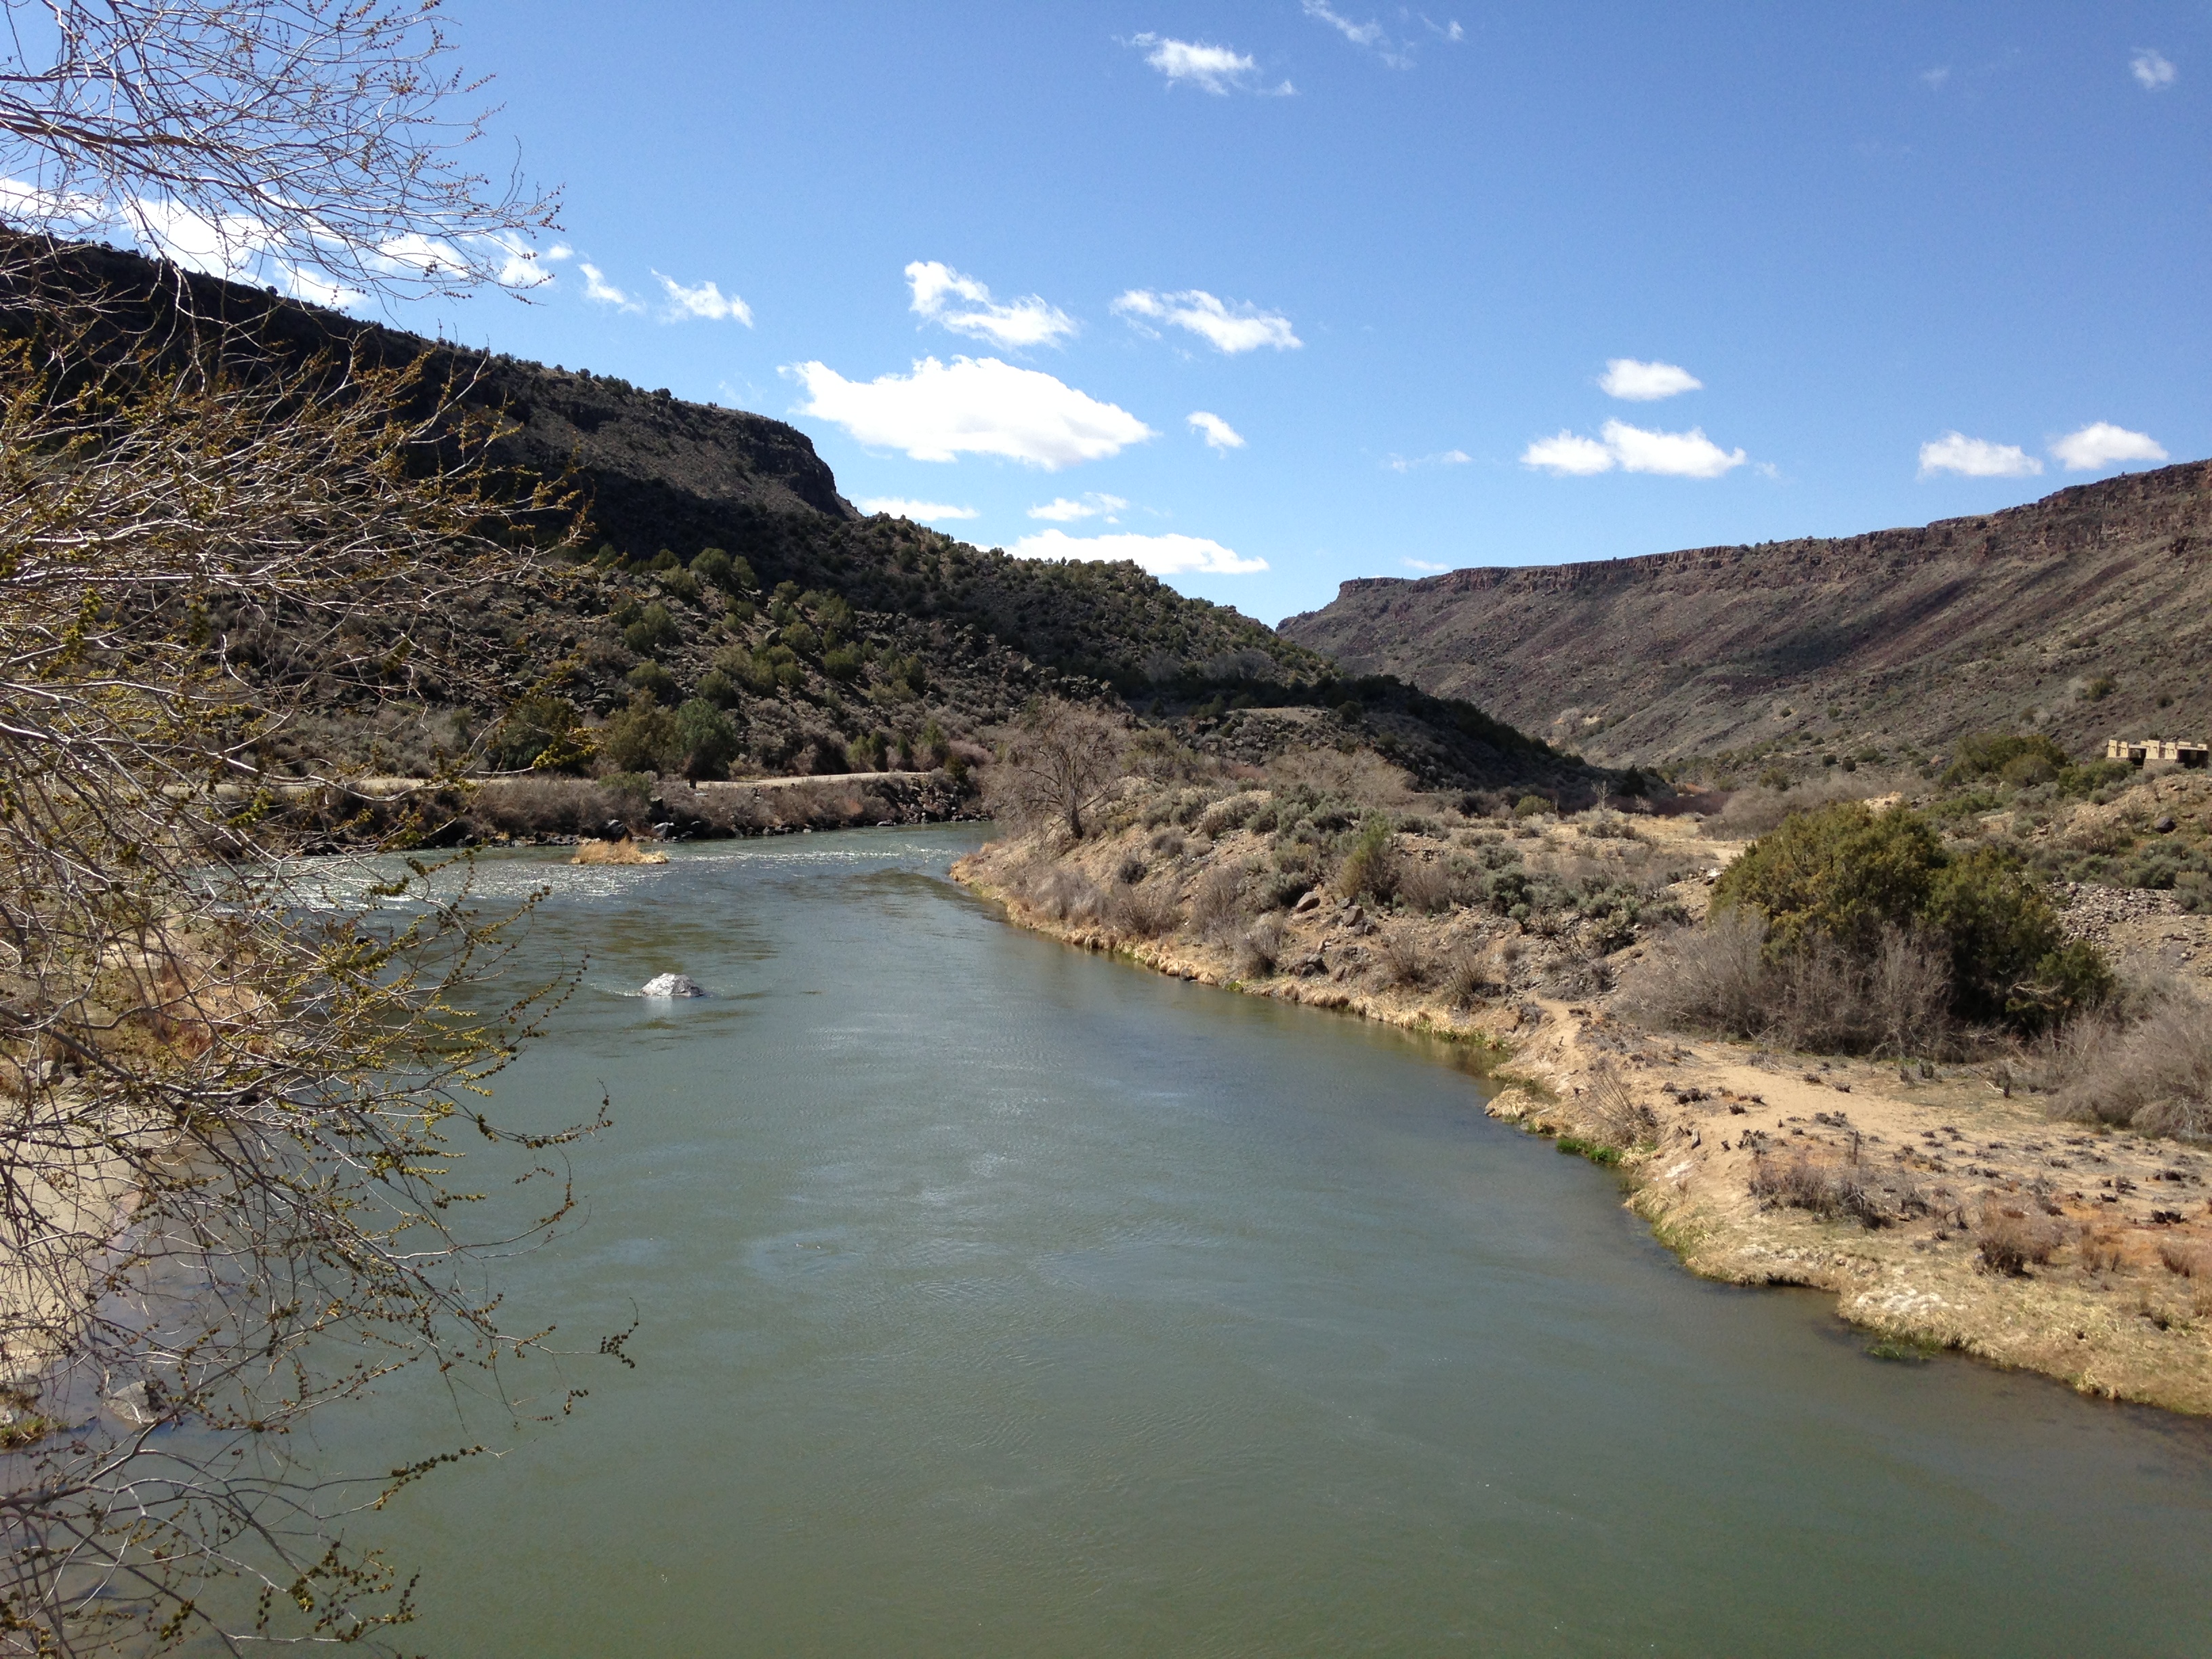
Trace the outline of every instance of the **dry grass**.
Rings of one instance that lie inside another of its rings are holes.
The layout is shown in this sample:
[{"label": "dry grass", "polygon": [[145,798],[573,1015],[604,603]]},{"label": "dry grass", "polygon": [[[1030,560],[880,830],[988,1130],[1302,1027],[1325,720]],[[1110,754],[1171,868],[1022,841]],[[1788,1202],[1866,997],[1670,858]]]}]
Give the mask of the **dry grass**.
[{"label": "dry grass", "polygon": [[1656,1143],[1659,1128],[1656,1115],[1649,1106],[1638,1103],[1626,1079],[1609,1061],[1600,1060],[1592,1069],[1584,1107],[1594,1135],[1607,1146],[1624,1149]]},{"label": "dry grass", "polygon": [[1764,1208],[1800,1208],[1832,1220],[1853,1219],[1871,1229],[1886,1225],[1892,1217],[1869,1188],[1857,1169],[1817,1164],[1804,1153],[1784,1159],[1761,1154],[1755,1162],[1748,1188]]},{"label": "dry grass", "polygon": [[2190,1241],[2168,1239],[2159,1242],[2158,1253],[2161,1264],[2172,1274],[2191,1279],[2212,1279],[2212,1252],[2202,1244]]},{"label": "dry grass", "polygon": [[1190,927],[1203,937],[1212,937],[1231,928],[1242,919],[1240,899],[1246,871],[1241,865],[1224,862],[1209,866],[1196,884],[1190,908]]}]

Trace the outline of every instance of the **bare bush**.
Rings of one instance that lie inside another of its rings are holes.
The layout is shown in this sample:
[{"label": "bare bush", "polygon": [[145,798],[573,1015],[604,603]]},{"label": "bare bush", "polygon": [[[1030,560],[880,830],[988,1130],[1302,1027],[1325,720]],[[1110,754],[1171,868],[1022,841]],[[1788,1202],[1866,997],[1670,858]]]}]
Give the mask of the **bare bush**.
[{"label": "bare bush", "polygon": [[1237,945],[1235,954],[1236,971],[1243,978],[1261,978],[1273,974],[1290,943],[1290,933],[1279,919],[1271,915],[1264,917],[1244,932]]},{"label": "bare bush", "polygon": [[1840,800],[1860,799],[1879,793],[1869,778],[1863,781],[1856,774],[1817,778],[1780,791],[1762,786],[1736,791],[1720,811],[1717,828],[1719,834],[1730,838],[1750,839],[1767,834],[1794,813],[1810,811]]},{"label": "bare bush", "polygon": [[2046,1265],[2067,1241],[2068,1231],[2062,1223],[2017,1208],[1990,1203],[1984,1206],[1977,1221],[1975,1232],[1978,1265],[1985,1271],[2012,1276],[2024,1275],[2030,1265]]},{"label": "bare bush", "polygon": [[1881,1226],[1888,1218],[1857,1170],[1820,1164],[1802,1152],[1784,1159],[1762,1153],[1757,1158],[1748,1188],[1764,1208],[1791,1207],[1803,1209],[1830,1219],[1851,1219],[1870,1228]]},{"label": "bare bush", "polygon": [[1013,891],[1023,902],[1054,921],[1082,922],[1097,919],[1103,900],[1097,886],[1079,871],[1064,865],[1048,864],[1024,872],[1013,879]]},{"label": "bare bush", "polygon": [[1468,941],[1455,945],[1443,957],[1439,971],[1441,987],[1454,1006],[1467,1007],[1504,988],[1493,977],[1486,952]]},{"label": "bare bush", "polygon": [[2130,1127],[2143,1133],[2200,1141],[2212,1138],[2212,1010],[2184,991],[2160,996],[2146,1017],[2136,1019],[2092,1018],[2078,1020],[2061,1035],[2051,1068],[2058,1085],[2058,1109],[2068,1116]]},{"label": "bare bush", "polygon": [[1761,1036],[1774,1021],[1773,1002],[1764,951],[1767,932],[1763,920],[1747,908],[1721,912],[1702,927],[1682,927],[1659,938],[1626,978],[1619,1005],[1626,1016],[1654,1029],[1711,1030],[1742,1036]]},{"label": "bare bush", "polygon": [[1400,988],[1415,988],[1427,982],[1432,966],[1428,954],[1417,933],[1408,928],[1390,931],[1382,937],[1377,947],[1377,963],[1386,985]]},{"label": "bare bush", "polygon": [[1241,921],[1240,898],[1245,872],[1241,866],[1224,861],[1207,869],[1196,884],[1191,903],[1189,920],[1190,927],[1203,937],[1211,937]]},{"label": "bare bush", "polygon": [[1153,939],[1174,931],[1182,920],[1173,883],[1164,879],[1137,885],[1117,882],[1108,887],[1100,905],[1100,918],[1116,933],[1139,939]]},{"label": "bare bush", "polygon": [[1422,914],[1437,914],[1468,902],[1468,875],[1449,860],[1401,856],[1397,867],[1396,894],[1407,908]]}]

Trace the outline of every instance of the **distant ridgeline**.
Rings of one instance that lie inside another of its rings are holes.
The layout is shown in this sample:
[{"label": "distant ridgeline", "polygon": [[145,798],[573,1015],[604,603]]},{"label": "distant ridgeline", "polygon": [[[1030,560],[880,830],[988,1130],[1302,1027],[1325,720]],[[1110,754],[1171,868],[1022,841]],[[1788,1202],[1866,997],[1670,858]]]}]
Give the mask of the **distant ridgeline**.
[{"label": "distant ridgeline", "polygon": [[1945,748],[1972,732],[2042,730],[2081,760],[2098,755],[2113,732],[2212,731],[2212,463],[2196,461],[2067,489],[2021,507],[1920,527],[1549,566],[1468,568],[1422,579],[1349,581],[1328,607],[1283,622],[1285,637],[1331,655],[1349,672],[1392,672],[1439,694],[1469,698],[1553,742],[1603,757],[1656,761],[1690,756],[1789,759]]},{"label": "distant ridgeline", "polygon": [[[95,245],[66,248],[47,279],[70,294],[101,301],[94,347],[114,353],[188,340],[219,325],[272,362],[295,365],[355,353],[383,368],[422,362],[425,398],[457,392],[462,406],[499,411],[510,427],[493,452],[516,486],[564,477],[580,493],[581,524],[548,516],[544,536],[561,550],[501,590],[456,604],[442,637],[410,669],[404,697],[376,699],[334,685],[323,724],[294,732],[279,760],[314,753],[413,773],[508,712],[441,681],[434,660],[443,653],[497,667],[508,708],[528,700],[547,720],[608,716],[645,695],[672,708],[702,696],[725,710],[738,737],[732,767],[832,771],[904,742],[927,724],[954,739],[1007,718],[1036,693],[1122,699],[1140,715],[1205,723],[1233,709],[1299,706],[1330,711],[1335,738],[1399,744],[1438,781],[1478,786],[1578,770],[1577,764],[1467,703],[1421,692],[1383,674],[1345,675],[1330,659],[1226,607],[1182,596],[1131,563],[1031,562],[981,550],[902,519],[860,516],[803,432],[762,416],[690,404],[611,378],[456,347]],[[313,680],[316,665],[281,624],[230,629],[246,672]],[[495,760],[527,766],[529,744],[507,740]],[[24,313],[0,290],[0,333]]]}]

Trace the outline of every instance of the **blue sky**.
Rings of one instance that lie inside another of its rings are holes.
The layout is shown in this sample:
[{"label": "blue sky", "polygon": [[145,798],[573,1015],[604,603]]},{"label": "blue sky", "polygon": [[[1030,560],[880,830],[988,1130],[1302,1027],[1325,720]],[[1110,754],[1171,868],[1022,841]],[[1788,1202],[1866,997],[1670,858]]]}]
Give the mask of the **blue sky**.
[{"label": "blue sky", "polygon": [[852,499],[936,503],[939,526],[986,547],[1139,553],[1177,586],[1270,620],[1327,602],[1344,577],[1597,557],[1885,526],[1991,509],[2120,470],[2211,453],[2212,4],[1376,6],[1304,0],[1244,3],[595,4],[448,0],[464,62],[497,76],[498,124],[534,177],[566,186],[562,258],[531,307],[495,296],[404,311],[408,325],[790,420],[811,434]]}]

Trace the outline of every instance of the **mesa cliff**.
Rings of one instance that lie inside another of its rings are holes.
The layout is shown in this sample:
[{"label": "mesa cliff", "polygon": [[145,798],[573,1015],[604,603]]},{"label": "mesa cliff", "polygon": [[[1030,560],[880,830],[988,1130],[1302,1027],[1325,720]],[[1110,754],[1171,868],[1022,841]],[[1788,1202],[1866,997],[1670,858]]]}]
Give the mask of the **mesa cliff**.
[{"label": "mesa cliff", "polygon": [[1938,748],[1970,732],[2033,726],[2078,752],[2122,732],[2200,732],[2212,717],[2212,462],[2197,461],[2068,489],[2012,510],[1840,538],[1811,538],[1561,565],[1463,569],[1418,580],[1370,578],[1346,582],[1333,604],[1279,624],[1285,638],[1332,656],[1346,673],[1392,673],[1433,694],[1472,701],[1524,730],[1601,761],[1648,762],[1807,742],[1834,750]]}]

